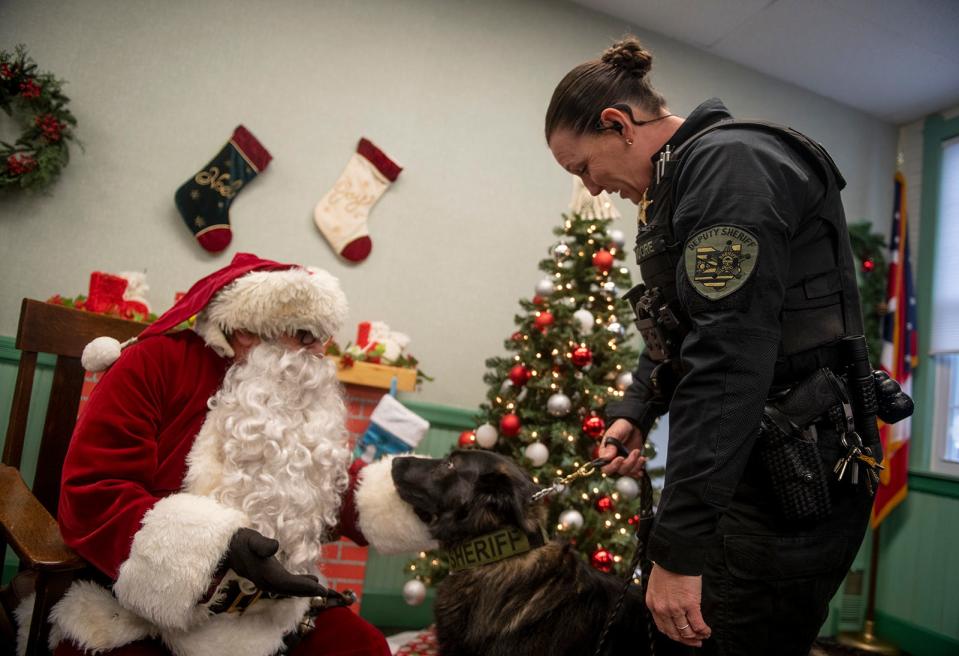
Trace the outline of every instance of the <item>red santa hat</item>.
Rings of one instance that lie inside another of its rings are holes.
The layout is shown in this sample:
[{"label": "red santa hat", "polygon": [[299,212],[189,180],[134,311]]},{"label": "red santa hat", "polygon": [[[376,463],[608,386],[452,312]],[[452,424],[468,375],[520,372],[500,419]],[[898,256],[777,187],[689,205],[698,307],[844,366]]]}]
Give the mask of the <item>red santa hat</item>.
[{"label": "red santa hat", "polygon": [[323,270],[266,260],[247,253],[238,253],[230,264],[198,281],[177,303],[134,338],[122,344],[110,337],[98,337],[85,347],[81,360],[87,371],[103,371],[119,358],[122,348],[145,338],[162,334],[193,317],[197,317],[194,329],[210,347],[223,357],[234,357],[234,352],[226,336],[238,330],[243,330],[269,340],[301,330],[309,330],[321,341],[336,333],[348,311],[346,299],[336,278]]}]

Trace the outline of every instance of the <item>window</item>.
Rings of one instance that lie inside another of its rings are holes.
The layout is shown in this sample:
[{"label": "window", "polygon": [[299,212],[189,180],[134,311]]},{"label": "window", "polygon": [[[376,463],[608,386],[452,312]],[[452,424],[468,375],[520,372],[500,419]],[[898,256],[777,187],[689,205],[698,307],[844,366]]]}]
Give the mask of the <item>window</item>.
[{"label": "window", "polygon": [[959,165],[959,136],[941,142],[941,166],[939,173],[935,226],[933,289],[929,349],[931,364],[934,372],[932,450],[930,456],[930,469],[934,472],[959,476],[959,286],[956,282],[959,277]]}]

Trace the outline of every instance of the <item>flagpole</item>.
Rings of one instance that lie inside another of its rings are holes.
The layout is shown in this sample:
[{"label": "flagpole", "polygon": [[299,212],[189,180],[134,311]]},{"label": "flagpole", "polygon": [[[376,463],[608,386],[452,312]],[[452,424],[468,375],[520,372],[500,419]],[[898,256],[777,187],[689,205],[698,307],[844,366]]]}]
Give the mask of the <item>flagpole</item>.
[{"label": "flagpole", "polygon": [[880,534],[880,528],[878,524],[872,531],[872,541],[870,559],[870,567],[868,583],[867,603],[863,629],[859,632],[841,632],[837,637],[837,641],[843,645],[871,653],[880,654],[884,656],[900,656],[901,652],[897,646],[876,636],[874,632],[875,624],[875,602],[879,556]]}]

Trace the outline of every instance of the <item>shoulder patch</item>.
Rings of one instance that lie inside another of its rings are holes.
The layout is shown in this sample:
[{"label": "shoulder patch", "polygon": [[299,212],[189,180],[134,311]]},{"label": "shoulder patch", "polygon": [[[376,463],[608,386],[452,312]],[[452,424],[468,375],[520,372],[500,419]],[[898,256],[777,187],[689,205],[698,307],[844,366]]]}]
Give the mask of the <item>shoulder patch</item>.
[{"label": "shoulder patch", "polygon": [[686,243],[684,249],[685,270],[691,284],[698,294],[710,300],[717,300],[725,297],[742,287],[754,271],[759,250],[759,242],[751,232],[735,226],[721,225],[703,230],[690,238]]}]

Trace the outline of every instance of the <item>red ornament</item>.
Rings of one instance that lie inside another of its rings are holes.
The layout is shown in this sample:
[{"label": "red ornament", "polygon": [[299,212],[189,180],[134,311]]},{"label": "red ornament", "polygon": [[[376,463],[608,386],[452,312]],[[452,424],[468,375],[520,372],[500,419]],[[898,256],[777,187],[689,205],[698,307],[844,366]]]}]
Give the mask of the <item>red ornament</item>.
[{"label": "red ornament", "polygon": [[515,414],[511,413],[503,416],[500,421],[499,425],[500,433],[505,436],[510,437],[514,437],[519,434],[521,427],[521,423],[519,417]]},{"label": "red ornament", "polygon": [[522,341],[524,336],[522,332],[518,331],[517,331],[512,334],[511,339],[514,341]]},{"label": "red ornament", "polygon": [[601,417],[594,415],[590,415],[584,419],[582,426],[582,430],[589,436],[594,439],[600,438],[603,434],[606,427],[605,422]]},{"label": "red ornament", "polygon": [[554,318],[552,314],[547,311],[543,311],[534,319],[534,326],[542,332],[545,332],[546,328],[553,324]]},{"label": "red ornament", "polygon": [[522,387],[530,379],[531,375],[530,370],[518,363],[517,365],[513,366],[509,372],[508,377],[515,387]]},{"label": "red ornament", "polygon": [[16,153],[9,156],[6,161],[6,166],[10,175],[17,176],[30,172],[36,168],[37,164],[36,160],[32,156],[22,153]]},{"label": "red ornament", "polygon": [[458,445],[462,448],[469,448],[475,446],[476,440],[475,432],[471,430],[467,430],[460,433],[458,440]]},{"label": "red ornament", "polygon": [[599,250],[592,256],[592,265],[603,272],[608,272],[612,267],[614,263],[614,257],[608,250]]},{"label": "red ornament", "polygon": [[595,505],[598,512],[603,513],[611,512],[613,509],[613,503],[612,499],[608,496],[602,496],[597,499]]},{"label": "red ornament", "polygon": [[862,270],[868,273],[873,271],[875,267],[875,263],[873,259],[867,258],[862,261]]},{"label": "red ornament", "polygon": [[30,79],[25,82],[20,83],[19,87],[21,96],[26,99],[34,99],[39,97],[41,93],[41,88],[34,80]]},{"label": "red ornament", "polygon": [[614,562],[612,554],[608,550],[600,548],[593,553],[590,561],[593,568],[604,573],[608,573],[612,570]]},{"label": "red ornament", "polygon": [[627,520],[627,523],[632,526],[638,524],[641,520],[640,515],[636,514],[631,517]]},{"label": "red ornament", "polygon": [[531,298],[533,304],[538,306],[542,306],[544,304],[545,300],[541,295],[537,294]]},{"label": "red ornament", "polygon": [[581,368],[590,364],[592,360],[592,352],[588,347],[581,345],[573,350],[571,358],[574,365]]}]

